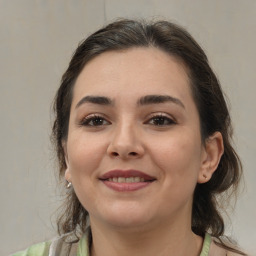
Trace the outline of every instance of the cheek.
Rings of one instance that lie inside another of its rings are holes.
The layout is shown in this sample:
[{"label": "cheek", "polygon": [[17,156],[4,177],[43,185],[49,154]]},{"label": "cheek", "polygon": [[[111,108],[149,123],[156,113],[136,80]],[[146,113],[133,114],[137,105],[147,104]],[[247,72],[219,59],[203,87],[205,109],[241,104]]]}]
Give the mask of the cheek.
[{"label": "cheek", "polygon": [[190,205],[194,191],[195,187],[197,183],[198,174],[200,169],[200,147],[198,142],[192,137],[185,137],[181,138],[177,137],[174,139],[166,140],[158,149],[154,155],[154,161],[158,166],[161,171],[161,175],[160,177],[163,181],[163,185],[161,188],[163,197],[161,198],[166,205],[166,211],[168,211],[168,208],[172,209],[172,207],[179,207],[188,203]]},{"label": "cheek", "polygon": [[[71,175],[72,182],[75,192],[83,206],[87,209],[93,209],[92,205],[97,204],[97,191],[94,189],[97,183],[97,178],[99,167],[103,157],[104,151],[104,145],[103,141],[99,139],[95,140],[93,136],[87,136],[78,133],[76,134],[73,133],[69,138],[67,145],[69,160],[69,168]],[[94,193],[91,192],[94,191]]]},{"label": "cheek", "polygon": [[163,175],[169,176],[173,179],[181,179],[184,181],[189,181],[192,177],[193,182],[197,180],[197,176],[200,168],[201,161],[201,148],[200,139],[198,135],[194,133],[184,133],[176,134],[175,133],[175,137],[166,137],[165,140],[159,141],[154,142],[159,145],[153,147],[155,152],[151,154],[153,155],[155,161],[163,171]]},{"label": "cheek", "polygon": [[68,142],[68,150],[69,162],[70,170],[73,176],[76,175],[92,175],[97,168],[103,156],[105,150],[105,146],[100,138],[96,140],[91,136],[78,135],[72,137]]}]

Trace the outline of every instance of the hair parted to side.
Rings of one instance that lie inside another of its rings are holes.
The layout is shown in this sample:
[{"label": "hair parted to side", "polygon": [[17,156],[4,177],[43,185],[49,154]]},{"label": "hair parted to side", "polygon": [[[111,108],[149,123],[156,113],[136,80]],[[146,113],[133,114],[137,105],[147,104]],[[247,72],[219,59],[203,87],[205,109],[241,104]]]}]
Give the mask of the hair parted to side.
[{"label": "hair parted to side", "polygon": [[[206,231],[216,238],[220,238],[224,232],[224,221],[218,209],[218,199],[223,194],[237,191],[242,171],[242,167],[239,158],[231,144],[232,134],[232,127],[229,112],[219,82],[214,73],[209,65],[207,57],[202,49],[186,30],[177,25],[167,21],[161,21],[151,22],[122,19],[114,22],[104,27],[88,37],[77,48],[62,79],[54,101],[54,107],[55,119],[52,131],[52,138],[55,145],[59,163],[59,169],[61,180],[66,169],[65,157],[62,145],[68,137],[68,128],[73,88],[77,78],[84,67],[90,60],[104,52],[111,51],[125,50],[136,47],[155,47],[182,61],[186,67],[190,80],[191,90],[200,116],[201,136],[203,142],[216,131],[220,131],[223,137],[225,150],[218,167],[209,182],[202,184],[197,184],[194,194],[191,225],[193,232],[203,237]],[[67,195],[64,210],[58,221],[58,229],[60,234],[79,230],[84,232],[85,230],[88,213],[83,207],[76,196],[72,188]]]}]

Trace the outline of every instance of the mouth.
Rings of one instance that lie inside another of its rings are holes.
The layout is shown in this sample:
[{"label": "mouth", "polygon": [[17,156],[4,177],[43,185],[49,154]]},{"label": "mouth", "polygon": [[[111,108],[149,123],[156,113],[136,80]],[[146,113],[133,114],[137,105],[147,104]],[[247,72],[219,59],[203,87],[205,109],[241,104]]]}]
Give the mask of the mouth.
[{"label": "mouth", "polygon": [[102,175],[99,179],[101,181],[108,187],[116,191],[123,192],[133,191],[145,188],[146,187],[153,183],[156,179],[155,177],[151,176],[140,171],[134,170],[112,170]]},{"label": "mouth", "polygon": [[127,177],[129,178],[121,177],[114,177],[112,178],[106,179],[106,181],[108,181],[120,183],[130,183],[145,182],[145,179],[144,178],[136,177]]}]

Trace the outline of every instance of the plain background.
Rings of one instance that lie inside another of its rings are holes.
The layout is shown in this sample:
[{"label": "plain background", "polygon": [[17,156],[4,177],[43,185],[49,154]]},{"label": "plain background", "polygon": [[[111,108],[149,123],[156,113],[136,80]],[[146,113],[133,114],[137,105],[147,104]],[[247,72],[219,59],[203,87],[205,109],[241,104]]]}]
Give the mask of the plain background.
[{"label": "plain background", "polygon": [[255,167],[256,145],[256,104],[255,100],[256,90],[256,72],[255,68],[256,52],[256,0],[250,0],[132,0],[95,0],[0,0],[0,87],[0,137],[1,144],[0,153],[1,174],[0,185],[0,242],[0,255],[5,255],[24,248],[36,242],[43,241],[56,235],[54,222],[55,212],[61,201],[55,175],[54,154],[49,139],[51,127],[51,104],[62,74],[67,66],[71,56],[79,41],[103,25],[117,17],[155,17],[168,19],[186,27],[206,51],[213,68],[216,72],[229,99],[235,131],[234,141],[244,164],[246,187],[230,217],[233,225],[228,227],[227,233],[232,235],[245,248],[255,254],[256,250],[256,174]]}]

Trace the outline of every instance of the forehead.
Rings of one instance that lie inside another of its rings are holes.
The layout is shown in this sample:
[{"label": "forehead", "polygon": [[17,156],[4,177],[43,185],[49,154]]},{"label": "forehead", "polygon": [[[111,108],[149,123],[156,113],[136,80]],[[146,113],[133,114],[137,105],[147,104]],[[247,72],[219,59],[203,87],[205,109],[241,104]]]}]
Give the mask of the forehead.
[{"label": "forehead", "polygon": [[178,59],[168,54],[163,51],[152,47],[144,48],[140,47],[121,51],[109,51],[101,54],[87,63],[78,77],[74,89],[74,101],[79,100],[79,97],[83,97],[87,94],[95,94],[99,95],[104,94],[115,97],[121,92],[126,92],[127,95],[131,93],[142,94],[151,94],[160,93],[164,94],[168,92],[182,98],[187,94],[191,95],[190,91],[189,80],[185,65]]}]

